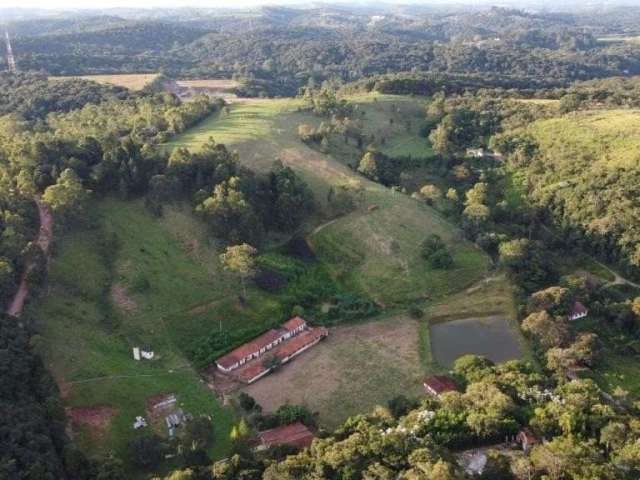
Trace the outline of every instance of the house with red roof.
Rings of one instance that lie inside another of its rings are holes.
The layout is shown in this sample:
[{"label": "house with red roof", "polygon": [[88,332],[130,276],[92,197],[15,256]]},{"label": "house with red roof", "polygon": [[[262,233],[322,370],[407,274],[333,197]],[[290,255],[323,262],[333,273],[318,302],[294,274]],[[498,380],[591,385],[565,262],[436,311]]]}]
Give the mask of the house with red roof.
[{"label": "house with red roof", "polygon": [[438,375],[433,375],[425,378],[423,383],[425,390],[427,394],[435,396],[439,396],[444,393],[452,391],[457,391],[457,386],[454,380],[448,376]]},{"label": "house with red roof", "polygon": [[516,441],[521,444],[523,450],[527,455],[533,447],[540,442],[538,438],[529,428],[525,428],[519,432],[516,437]]},{"label": "house with red roof", "polygon": [[267,430],[258,433],[258,437],[260,444],[256,450],[263,450],[273,447],[285,445],[297,448],[304,448],[310,446],[314,438],[314,434],[302,422],[296,422],[291,424],[282,426]]},{"label": "house with red roof", "polygon": [[568,316],[568,321],[574,321],[586,317],[588,314],[588,310],[580,301],[576,301],[573,306]]}]

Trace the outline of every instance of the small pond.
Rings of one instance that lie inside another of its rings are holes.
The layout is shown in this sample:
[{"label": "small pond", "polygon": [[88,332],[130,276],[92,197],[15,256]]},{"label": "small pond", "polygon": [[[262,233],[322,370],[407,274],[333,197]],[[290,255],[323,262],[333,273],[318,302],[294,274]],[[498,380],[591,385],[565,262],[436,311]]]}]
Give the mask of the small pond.
[{"label": "small pond", "polygon": [[462,319],[430,326],[430,333],[433,357],[440,365],[450,368],[458,357],[468,354],[483,355],[497,363],[519,358],[522,354],[522,349],[516,334],[507,320],[499,316]]}]

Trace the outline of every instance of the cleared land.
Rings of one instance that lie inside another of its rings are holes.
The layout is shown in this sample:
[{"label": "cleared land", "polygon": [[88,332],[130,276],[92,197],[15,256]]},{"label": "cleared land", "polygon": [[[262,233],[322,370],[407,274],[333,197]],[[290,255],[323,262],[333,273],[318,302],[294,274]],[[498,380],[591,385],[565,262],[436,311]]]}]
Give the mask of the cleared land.
[{"label": "cleared land", "polygon": [[[277,159],[297,170],[307,181],[314,191],[316,199],[322,204],[330,187],[344,185],[361,186],[365,194],[360,209],[339,219],[309,238],[320,260],[331,266],[335,276],[350,288],[368,295],[386,306],[414,301],[421,302],[441,297],[469,286],[485,273],[488,263],[486,255],[471,244],[461,239],[458,230],[424,204],[366,179],[349,168],[343,158],[338,159],[310,148],[297,139],[296,128],[301,123],[320,124],[321,118],[300,110],[304,103],[298,99],[247,102],[233,105],[228,115],[218,114],[175,139],[167,148],[179,146],[196,149],[209,138],[228,145],[239,152],[241,161],[259,170],[267,170]],[[383,112],[402,112],[403,105],[415,109],[415,102],[406,97],[370,96],[360,104],[365,113],[364,122],[370,129],[383,130],[390,124]],[[449,271],[433,270],[419,256],[419,244],[430,233],[440,234],[451,247],[456,267]],[[375,210],[369,212],[369,206],[376,206]],[[412,116],[418,121],[414,110]]]},{"label": "cleared land", "polygon": [[[196,150],[210,138],[237,150],[242,162],[259,171],[266,171],[277,159],[290,166],[306,179],[313,190],[320,207],[324,207],[329,188],[342,185],[360,186],[365,197],[357,210],[343,217],[329,221],[319,218],[307,225],[308,238],[318,257],[345,289],[366,295],[388,307],[445,302],[449,296],[472,286],[487,273],[489,261],[484,253],[461,238],[459,231],[428,206],[366,179],[347,166],[359,160],[359,153],[353,149],[338,150],[334,144],[326,155],[302,143],[297,136],[297,126],[302,123],[318,125],[323,119],[303,110],[303,102],[297,99],[275,100],[254,99],[231,105],[228,114],[219,113],[174,139],[166,148],[184,147]],[[329,338],[276,373],[246,388],[269,411],[287,401],[304,403],[319,413],[322,424],[333,426],[353,414],[384,403],[397,394],[421,395],[421,375],[435,367],[430,354],[431,343],[426,322],[399,317],[376,320],[370,323],[333,329]],[[424,114],[421,101],[407,97],[369,95],[355,97],[367,133],[387,138],[381,148],[404,149],[403,154],[427,159],[431,154],[427,141],[418,135]],[[419,255],[419,244],[430,233],[440,234],[452,250],[455,267],[447,271],[431,269]],[[203,305],[195,316],[201,320],[216,310],[217,306]]]},{"label": "cleared land", "polygon": [[154,80],[159,74],[115,74],[113,75],[95,75],[73,76],[69,76],[49,77],[49,80],[56,81],[74,79],[78,78],[104,84],[119,86],[125,88],[135,91],[143,89],[146,85]]},{"label": "cleared land", "polygon": [[237,87],[241,84],[235,80],[225,79],[199,79],[195,80],[177,80],[176,83],[180,86],[190,88],[201,88],[215,90],[229,90]]},{"label": "cleared land", "polygon": [[617,168],[636,168],[640,155],[640,145],[637,140],[640,136],[640,110],[618,110],[594,111],[580,112],[552,119],[536,121],[525,130],[534,136],[542,152],[551,152],[554,157],[562,158],[583,157],[590,153],[594,158],[590,165],[594,169],[598,169],[604,172]]},{"label": "cleared land", "polygon": [[[213,415],[216,436],[212,453],[217,459],[229,452],[228,434],[235,417],[232,411],[221,406],[188,363],[177,340],[186,341],[173,333],[185,312],[195,304],[220,298],[234,285],[217,270],[207,270],[168,225],[175,221],[175,228],[191,234],[191,241],[200,239],[195,230],[189,231],[191,222],[178,209],[160,223],[148,214],[141,203],[106,200],[94,206],[99,227],[60,238],[60,250],[51,263],[48,295],[25,312],[38,319],[38,347],[60,386],[73,421],[74,433],[90,451],[116,451],[126,457],[128,440],[145,432],[134,431],[132,425],[136,415],[145,415],[145,401],[153,395],[175,393],[183,409],[196,415],[202,413]],[[155,351],[156,360],[135,362],[130,352],[134,345]],[[99,411],[110,415],[84,421],[87,412]],[[217,327],[217,319],[209,319],[208,329]],[[206,243],[196,247],[207,251]]]},{"label": "cleared land", "polygon": [[273,411],[284,403],[303,404],[319,414],[319,420],[322,425],[332,428],[337,426],[349,416],[366,411],[377,404],[384,405],[391,398],[401,393],[408,396],[418,396],[422,394],[421,378],[424,372],[420,366],[418,338],[418,321],[402,316],[356,325],[332,328],[328,338],[273,374],[243,389],[258,401],[266,411]]}]

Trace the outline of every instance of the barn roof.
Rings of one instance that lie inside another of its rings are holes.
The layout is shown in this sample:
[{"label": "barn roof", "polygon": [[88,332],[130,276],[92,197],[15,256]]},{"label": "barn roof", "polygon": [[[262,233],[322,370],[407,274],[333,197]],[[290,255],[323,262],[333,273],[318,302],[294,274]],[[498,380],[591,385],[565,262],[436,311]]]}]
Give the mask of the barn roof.
[{"label": "barn roof", "polygon": [[307,345],[314,342],[319,338],[328,335],[328,330],[324,327],[320,327],[304,331],[281,345],[276,354],[279,358],[283,359],[295,353]]},{"label": "barn roof", "polygon": [[291,424],[267,430],[258,433],[258,436],[263,445],[268,447],[282,445],[288,445],[299,448],[303,448],[310,445],[314,437],[313,433],[301,422],[296,422]]},{"label": "barn roof", "polygon": [[216,363],[224,368],[228,368],[234,365],[242,359],[247,357],[252,354],[259,351],[282,336],[283,332],[280,330],[273,329],[266,332],[249,342],[244,344],[216,360]]},{"label": "barn roof", "polygon": [[454,380],[448,376],[438,375],[435,375],[424,378],[424,385],[439,394],[451,391],[457,391],[457,386]]},{"label": "barn roof", "polygon": [[306,325],[306,321],[302,318],[298,316],[295,316],[283,324],[283,328],[289,331],[292,331],[298,328]]}]

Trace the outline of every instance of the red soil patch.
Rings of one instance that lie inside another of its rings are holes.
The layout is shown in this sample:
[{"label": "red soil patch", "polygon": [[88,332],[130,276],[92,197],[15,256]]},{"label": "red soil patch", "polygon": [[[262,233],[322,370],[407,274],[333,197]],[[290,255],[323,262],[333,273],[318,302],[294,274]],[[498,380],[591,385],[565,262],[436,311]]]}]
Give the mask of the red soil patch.
[{"label": "red soil patch", "polygon": [[110,427],[112,418],[117,414],[117,409],[107,405],[97,405],[89,407],[68,407],[65,409],[68,420],[72,429],[82,427],[87,428],[92,435],[99,436],[103,435]]}]

